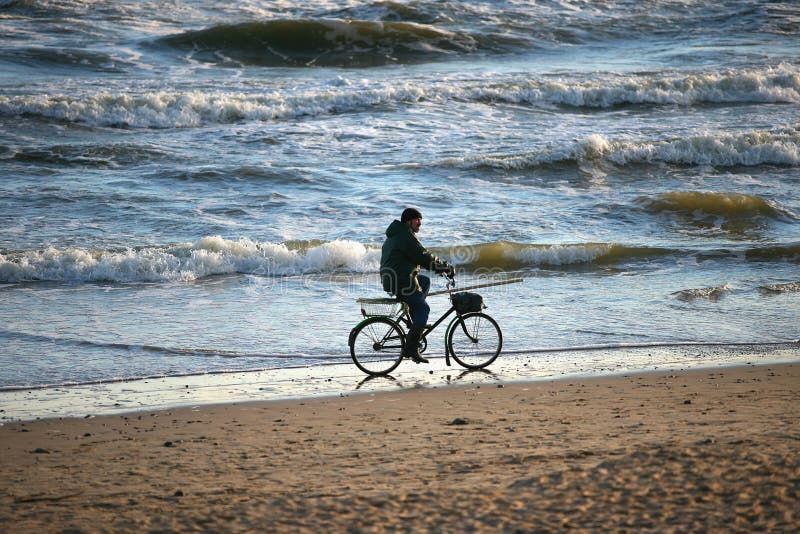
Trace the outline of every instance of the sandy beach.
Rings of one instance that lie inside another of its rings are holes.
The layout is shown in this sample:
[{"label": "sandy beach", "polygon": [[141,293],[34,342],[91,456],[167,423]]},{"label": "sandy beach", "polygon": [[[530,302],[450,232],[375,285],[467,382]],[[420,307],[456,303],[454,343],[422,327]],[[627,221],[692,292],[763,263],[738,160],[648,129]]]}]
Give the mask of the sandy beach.
[{"label": "sandy beach", "polygon": [[796,531],[799,522],[798,501],[800,494],[800,364],[783,364],[672,371],[594,378],[439,387],[287,401],[252,402],[104,416],[5,423],[0,429],[3,452],[0,485],[0,530],[8,532],[215,532],[232,531],[317,532],[321,531],[494,532],[584,530],[684,532],[691,531]]}]

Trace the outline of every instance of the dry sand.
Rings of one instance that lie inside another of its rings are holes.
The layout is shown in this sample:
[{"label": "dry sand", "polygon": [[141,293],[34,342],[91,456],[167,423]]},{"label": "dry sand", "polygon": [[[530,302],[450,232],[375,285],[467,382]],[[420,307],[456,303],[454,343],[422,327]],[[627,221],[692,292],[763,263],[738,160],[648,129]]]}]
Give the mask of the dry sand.
[{"label": "dry sand", "polygon": [[347,531],[514,532],[578,530],[687,532],[692,531],[760,531],[797,532],[799,523],[800,467],[800,364],[777,364],[556,381],[446,387],[306,400],[244,403],[100,417],[7,423],[0,428],[2,455],[0,487],[0,532],[156,531],[213,532],[244,531],[289,532]]}]

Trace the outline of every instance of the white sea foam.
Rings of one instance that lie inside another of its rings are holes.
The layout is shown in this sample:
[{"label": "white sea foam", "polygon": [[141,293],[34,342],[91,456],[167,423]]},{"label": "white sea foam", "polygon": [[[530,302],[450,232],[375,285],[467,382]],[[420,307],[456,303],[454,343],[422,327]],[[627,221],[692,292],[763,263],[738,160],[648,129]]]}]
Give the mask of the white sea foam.
[{"label": "white sea foam", "polygon": [[680,76],[632,76],[580,83],[561,81],[533,81],[504,84],[465,92],[475,100],[487,99],[517,103],[545,103],[579,107],[603,108],[628,104],[668,104],[689,105],[699,103],[730,103],[741,102],[764,103],[800,103],[800,70],[792,66],[782,65],[778,67],[755,70],[729,71],[722,73],[702,73]]},{"label": "white sea foam", "polygon": [[395,88],[382,88],[358,91],[330,89],[296,95],[268,94],[256,95],[243,93],[169,92],[163,91],[134,95],[122,95],[102,93],[80,97],[42,95],[29,97],[0,97],[0,113],[7,115],[29,114],[42,116],[47,118],[88,124],[94,126],[119,126],[135,128],[189,128],[211,123],[232,123],[244,121],[269,121],[360,110],[389,102],[414,102],[424,97],[426,91],[414,86],[402,86]]},{"label": "white sea foam", "polygon": [[685,164],[704,164],[722,166],[774,164],[783,165],[800,165],[800,132],[795,130],[790,132],[750,132],[741,134],[703,135],[670,141],[646,143],[614,143],[606,153],[608,158],[615,163],[662,161],[670,163]]},{"label": "white sea foam", "polygon": [[350,272],[378,272],[379,252],[354,241],[337,240],[306,248],[292,248],[280,243],[258,242],[247,239],[233,241],[217,236],[203,238],[196,242],[166,247],[155,247],[117,251],[92,251],[78,248],[60,249],[52,247],[42,250],[0,255],[0,283],[41,280],[93,282],[98,281],[131,282],[186,281],[213,275],[240,273],[268,276],[277,276],[324,272],[328,273],[343,270]]},{"label": "white sea foam", "polygon": [[660,162],[675,164],[725,166],[751,166],[767,164],[793,166],[800,165],[800,132],[796,127],[773,131],[756,131],[737,134],[707,134],[672,140],[635,142],[610,140],[599,134],[592,135],[583,140],[561,147],[519,154],[497,154],[468,156],[463,158],[452,158],[442,161],[444,165],[464,168],[489,167],[508,169],[532,168],[544,165],[604,159],[618,165]]},{"label": "white sea foam", "polygon": [[[238,273],[269,277],[311,274],[359,273],[378,273],[381,250],[348,240],[336,240],[310,246],[256,241],[248,239],[230,240],[217,236],[207,236],[195,242],[165,247],[130,248],[116,251],[95,251],[78,248],[60,249],[55,248],[0,254],[0,283],[13,283],[29,281],[114,282],[130,283],[139,282],[189,281],[209,276]],[[432,248],[432,252],[465,269],[558,266],[628,258],[661,253],[655,250],[601,243],[550,245],[537,245],[500,241],[445,249]]]},{"label": "white sea foam", "polygon": [[140,128],[178,128],[197,127],[205,124],[279,120],[359,111],[383,104],[413,104],[420,101],[440,103],[451,101],[486,102],[502,102],[531,105],[557,105],[602,108],[620,105],[639,104],[645,105],[715,103],[800,103],[800,68],[783,65],[763,69],[664,77],[659,75],[619,77],[608,77],[599,81],[552,81],[511,79],[505,82],[481,83],[454,80],[427,84],[404,82],[377,84],[364,80],[289,91],[273,91],[260,93],[187,91],[159,91],[117,94],[105,92],[79,96],[61,95],[0,96],[0,115],[27,114],[89,125]]}]

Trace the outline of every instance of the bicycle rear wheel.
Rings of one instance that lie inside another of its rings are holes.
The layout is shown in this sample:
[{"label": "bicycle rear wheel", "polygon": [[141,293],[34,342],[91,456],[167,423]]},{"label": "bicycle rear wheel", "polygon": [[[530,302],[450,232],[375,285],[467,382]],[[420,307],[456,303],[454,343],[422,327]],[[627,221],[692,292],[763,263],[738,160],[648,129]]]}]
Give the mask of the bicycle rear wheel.
[{"label": "bicycle rear wheel", "polygon": [[458,364],[469,369],[479,369],[490,365],[500,353],[502,348],[502,332],[493,318],[481,312],[474,312],[461,315],[453,324],[449,330],[447,340],[447,349]]},{"label": "bicycle rear wheel", "polygon": [[350,349],[352,358],[356,366],[364,372],[370,375],[386,375],[395,369],[401,362],[405,337],[403,332],[397,323],[385,317],[372,317],[359,324],[352,332],[350,338]]}]

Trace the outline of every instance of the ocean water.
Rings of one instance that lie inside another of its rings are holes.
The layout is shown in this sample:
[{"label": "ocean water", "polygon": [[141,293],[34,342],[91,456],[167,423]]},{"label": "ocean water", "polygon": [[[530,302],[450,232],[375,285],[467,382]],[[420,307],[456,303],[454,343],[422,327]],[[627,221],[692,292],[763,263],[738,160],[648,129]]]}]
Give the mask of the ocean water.
[{"label": "ocean water", "polygon": [[[800,7],[796,2],[734,1],[375,1],[267,2],[44,0],[4,0],[0,7],[0,390],[212,372],[347,363],[347,334],[360,318],[356,297],[381,295],[377,270],[384,229],[409,204],[424,212],[421,241],[457,266],[461,286],[518,277],[525,282],[480,291],[504,331],[504,349],[513,352],[547,348],[684,343],[776,343],[800,338]],[[443,342],[434,332],[429,354],[443,356]],[[430,297],[434,315],[447,309],[445,297]]]}]

